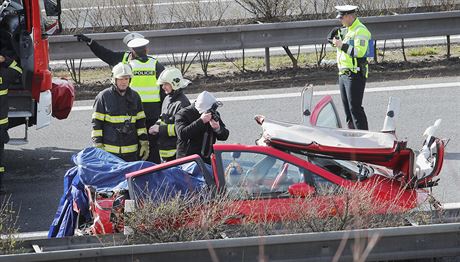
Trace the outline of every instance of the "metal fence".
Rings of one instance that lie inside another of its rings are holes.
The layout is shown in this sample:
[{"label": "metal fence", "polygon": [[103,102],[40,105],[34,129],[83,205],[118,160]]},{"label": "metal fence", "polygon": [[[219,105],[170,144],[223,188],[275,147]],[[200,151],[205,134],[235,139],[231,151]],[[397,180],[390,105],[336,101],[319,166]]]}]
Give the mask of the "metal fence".
[{"label": "metal fence", "polygon": [[[345,247],[340,254],[340,261],[353,261],[353,253],[358,245],[365,245],[372,238],[378,238],[377,244],[373,248],[365,261],[400,260],[455,257],[460,256],[460,223],[423,226],[357,230],[346,232],[334,232],[312,233],[214,240],[171,243],[99,247],[16,255],[0,256],[0,261],[16,262],[53,261],[61,261],[65,262],[74,261],[86,262],[93,261],[103,262],[108,261],[130,262],[135,261],[244,261],[257,261],[261,259],[265,261],[332,261],[342,241],[346,241]],[[87,240],[73,237],[72,241],[81,243]],[[69,239],[62,239],[63,245],[68,245]],[[52,239],[49,242],[55,242],[60,240]],[[46,246],[46,241],[41,243]]]},{"label": "metal fence", "polygon": [[[150,48],[154,54],[165,54],[190,52],[235,50],[240,49],[319,44],[326,43],[325,37],[332,27],[339,25],[337,20],[316,20],[308,21],[230,26],[146,31],[141,32],[150,40]],[[372,33],[372,38],[377,40],[422,37],[453,35],[460,34],[460,11],[410,14],[388,16],[366,17],[362,19]],[[50,58],[54,60],[88,58],[96,57],[84,43],[79,43],[72,35],[50,36]],[[125,50],[126,48],[121,40],[126,34],[122,32],[114,33],[92,34],[88,35],[102,45],[113,50]]]}]

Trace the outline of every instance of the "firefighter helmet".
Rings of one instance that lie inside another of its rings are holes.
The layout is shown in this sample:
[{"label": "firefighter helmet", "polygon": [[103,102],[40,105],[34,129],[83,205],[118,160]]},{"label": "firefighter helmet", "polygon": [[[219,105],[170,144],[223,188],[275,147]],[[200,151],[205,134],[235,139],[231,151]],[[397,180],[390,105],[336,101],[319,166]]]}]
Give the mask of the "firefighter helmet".
[{"label": "firefighter helmet", "polygon": [[184,79],[180,70],[176,68],[172,67],[169,67],[162,71],[157,81],[157,83],[161,85],[162,84],[167,83],[171,84],[173,90],[178,90],[176,89],[184,88],[189,85],[191,81],[187,79]]},{"label": "firefighter helmet", "polygon": [[113,80],[126,76],[132,78],[132,70],[129,64],[119,63],[113,67],[112,72],[112,76]]}]

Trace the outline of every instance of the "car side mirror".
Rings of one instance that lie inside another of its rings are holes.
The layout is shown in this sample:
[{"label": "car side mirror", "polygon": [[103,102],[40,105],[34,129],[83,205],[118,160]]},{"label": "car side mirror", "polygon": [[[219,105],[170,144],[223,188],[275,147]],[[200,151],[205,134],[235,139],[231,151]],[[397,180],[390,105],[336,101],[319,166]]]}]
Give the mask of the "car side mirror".
[{"label": "car side mirror", "polygon": [[289,186],[288,189],[289,194],[294,197],[302,197],[302,198],[310,196],[314,194],[315,192],[315,188],[309,185],[304,182],[299,182],[301,183],[296,183]]}]

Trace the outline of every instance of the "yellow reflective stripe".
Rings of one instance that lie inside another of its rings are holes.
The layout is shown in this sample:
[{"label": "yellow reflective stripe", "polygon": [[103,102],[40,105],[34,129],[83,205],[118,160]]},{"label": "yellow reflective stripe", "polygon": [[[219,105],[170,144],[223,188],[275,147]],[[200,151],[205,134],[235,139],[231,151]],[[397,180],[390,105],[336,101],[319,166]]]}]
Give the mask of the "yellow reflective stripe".
[{"label": "yellow reflective stripe", "polygon": [[141,119],[146,118],[145,112],[143,111],[140,111],[138,114],[137,112],[136,119]]},{"label": "yellow reflective stripe", "polygon": [[17,71],[22,74],[22,70],[18,65],[16,61],[13,61],[9,66],[9,68],[11,68]]},{"label": "yellow reflective stripe", "polygon": [[130,53],[131,52],[125,52],[124,54],[121,62],[124,64],[127,64],[129,61],[128,60]]},{"label": "yellow reflective stripe", "polygon": [[8,124],[8,118],[2,118],[4,119],[0,119],[0,125]]},{"label": "yellow reflective stripe", "polygon": [[138,148],[138,147],[137,143],[136,145],[126,146],[121,147],[121,153],[130,153],[137,152]]},{"label": "yellow reflective stripe", "polygon": [[103,130],[92,130],[91,135],[91,137],[99,137],[103,136]]},{"label": "yellow reflective stripe", "polygon": [[160,102],[161,100],[160,95],[145,95],[145,94],[141,96],[141,102],[145,103],[148,102]]},{"label": "yellow reflective stripe", "polygon": [[[8,93],[8,89],[4,89],[6,90],[0,90],[0,96],[5,95],[9,94]],[[1,81],[0,83],[1,85]]]},{"label": "yellow reflective stripe", "polygon": [[168,136],[176,136],[175,129],[175,124],[168,124],[167,126]]},{"label": "yellow reflective stripe", "polygon": [[6,172],[5,171],[4,167],[0,167],[0,173]]},{"label": "yellow reflective stripe", "polygon": [[164,157],[163,158],[167,157],[167,158],[175,156],[176,152],[176,149],[171,149],[173,150],[159,150],[160,157]]},{"label": "yellow reflective stripe", "polygon": [[[97,113],[99,112],[94,112],[92,116],[93,119],[98,119],[96,120],[104,121],[112,123],[123,123],[127,120],[130,120],[131,123],[135,123],[136,121],[136,117],[129,116],[125,115],[113,116],[107,114]],[[144,116],[145,118],[145,114],[144,112]]]},{"label": "yellow reflective stripe", "polygon": [[131,116],[121,115],[123,116],[114,116],[106,115],[105,120],[106,122],[115,123],[123,123],[127,120],[130,120],[131,123],[135,123],[136,122],[136,118]]},{"label": "yellow reflective stripe", "polygon": [[122,154],[129,153],[137,152],[138,148],[138,144],[126,146],[120,146],[122,147],[107,144],[103,144],[103,146],[104,150],[108,152],[117,154],[122,153]]},{"label": "yellow reflective stripe", "polygon": [[138,136],[142,135],[143,134],[147,134],[147,129],[145,128],[140,128],[136,130],[138,131],[137,132]]},{"label": "yellow reflective stripe", "polygon": [[100,113],[96,112],[95,111],[92,115],[92,119],[96,119],[102,121],[106,120],[105,119],[105,114]]}]

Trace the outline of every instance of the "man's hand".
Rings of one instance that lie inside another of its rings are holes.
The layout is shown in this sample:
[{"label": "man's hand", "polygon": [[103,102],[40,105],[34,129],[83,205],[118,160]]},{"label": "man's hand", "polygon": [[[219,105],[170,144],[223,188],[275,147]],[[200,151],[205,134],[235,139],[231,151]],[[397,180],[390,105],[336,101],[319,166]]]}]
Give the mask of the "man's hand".
[{"label": "man's hand", "polygon": [[6,60],[4,56],[0,55],[0,63],[6,62],[4,61]]},{"label": "man's hand", "polygon": [[159,132],[159,125],[157,124],[154,125],[149,128],[149,134],[154,135],[158,134]]},{"label": "man's hand", "polygon": [[210,123],[210,125],[213,129],[217,131],[218,130],[220,129],[220,124],[219,122],[212,119],[211,119],[209,123]]},{"label": "man's hand", "polygon": [[139,141],[140,146],[139,155],[141,158],[141,160],[146,161],[148,157],[150,152],[149,151],[149,141],[146,141],[143,140]]},{"label": "man's hand", "polygon": [[337,37],[339,33],[340,29],[340,27],[336,27],[332,29],[328,34],[327,39],[330,44],[333,44],[333,39]]},{"label": "man's hand", "polygon": [[88,43],[86,44],[90,44],[92,40],[92,39],[83,34],[78,34],[74,35],[80,43],[82,41]]},{"label": "man's hand", "polygon": [[333,41],[333,45],[340,49],[340,47],[341,49],[343,44],[342,40],[334,38]]},{"label": "man's hand", "polygon": [[201,115],[200,119],[204,122],[203,123],[207,124],[206,123],[210,122],[210,121],[212,118],[212,114],[208,112],[209,113],[205,113],[201,114]]},{"label": "man's hand", "polygon": [[103,144],[101,143],[94,143],[94,147],[101,149],[103,149]]}]

